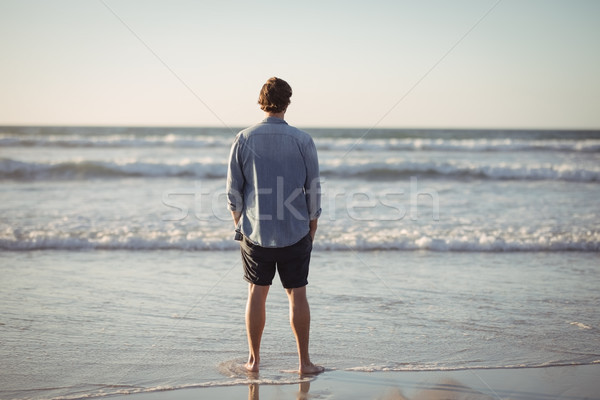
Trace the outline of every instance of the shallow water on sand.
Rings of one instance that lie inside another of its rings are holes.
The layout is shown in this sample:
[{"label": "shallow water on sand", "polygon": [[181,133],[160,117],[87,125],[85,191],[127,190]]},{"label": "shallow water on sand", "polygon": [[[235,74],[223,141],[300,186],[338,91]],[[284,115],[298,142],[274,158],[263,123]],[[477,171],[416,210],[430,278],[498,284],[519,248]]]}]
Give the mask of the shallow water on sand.
[{"label": "shallow water on sand", "polygon": [[[1,300],[4,309],[0,323],[0,356],[5,367],[0,375],[0,398],[79,398],[94,394],[126,393],[165,388],[245,383],[248,378],[235,372],[235,364],[243,362],[247,352],[243,317],[246,289],[237,252],[133,251],[41,251],[3,253]],[[600,276],[595,253],[530,253],[316,252],[313,257],[308,291],[312,314],[311,350],[313,361],[332,369],[358,371],[487,369],[500,367],[592,364],[600,361],[600,297],[597,292]],[[267,326],[263,337],[261,383],[296,383],[299,378],[287,371],[297,368],[295,345],[288,322],[287,298],[278,281],[273,284],[267,304]]]}]

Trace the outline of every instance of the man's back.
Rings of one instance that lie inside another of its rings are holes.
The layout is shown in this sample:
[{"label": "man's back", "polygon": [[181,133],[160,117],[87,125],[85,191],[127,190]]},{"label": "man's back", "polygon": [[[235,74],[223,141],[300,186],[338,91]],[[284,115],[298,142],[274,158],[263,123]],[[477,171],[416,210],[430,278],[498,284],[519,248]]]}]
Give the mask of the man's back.
[{"label": "man's back", "polygon": [[239,133],[232,147],[228,178],[229,209],[241,211],[242,215],[238,227],[251,241],[264,247],[285,247],[297,242],[309,232],[308,220],[317,218],[320,212],[319,185],[318,179],[319,175],[317,155],[314,143],[309,134],[287,124],[282,118],[268,117],[262,122]]}]

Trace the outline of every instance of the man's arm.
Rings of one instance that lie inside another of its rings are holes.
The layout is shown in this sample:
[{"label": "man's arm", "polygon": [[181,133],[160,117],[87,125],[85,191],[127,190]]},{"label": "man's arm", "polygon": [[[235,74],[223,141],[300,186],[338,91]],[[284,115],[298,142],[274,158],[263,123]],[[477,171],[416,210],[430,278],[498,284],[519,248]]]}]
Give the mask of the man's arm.
[{"label": "man's arm", "polygon": [[241,213],[244,205],[243,196],[243,190],[245,181],[238,152],[239,150],[239,135],[238,135],[232,146],[229,158],[229,162],[227,176],[227,182],[226,189],[228,201],[228,207],[231,212],[234,223],[236,227],[241,217]]},{"label": "man's arm", "polygon": [[313,242],[314,240],[318,223],[318,219],[321,213],[321,193],[318,158],[315,144],[311,137],[304,152],[305,156],[306,176],[305,189],[307,196],[307,202],[309,217],[309,233]]},{"label": "man's arm", "polygon": [[[321,193],[319,167],[318,158],[315,144],[311,137],[307,145],[304,152],[306,172],[306,180],[304,186],[305,192],[307,196],[307,204],[309,217],[311,225],[311,232],[316,231],[316,219],[318,219],[321,213]],[[312,225],[314,220],[314,229]]]}]

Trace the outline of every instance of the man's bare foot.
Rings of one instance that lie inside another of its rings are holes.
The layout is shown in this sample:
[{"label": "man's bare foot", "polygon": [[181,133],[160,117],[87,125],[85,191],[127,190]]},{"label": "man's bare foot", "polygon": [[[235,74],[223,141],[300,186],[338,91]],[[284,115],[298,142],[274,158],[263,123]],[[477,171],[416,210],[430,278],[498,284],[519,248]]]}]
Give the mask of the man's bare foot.
[{"label": "man's bare foot", "polygon": [[255,362],[250,362],[249,360],[244,366],[248,373],[249,372],[258,372],[259,370],[259,364]]},{"label": "man's bare foot", "polygon": [[311,363],[309,364],[300,366],[299,373],[303,375],[314,375],[322,373],[325,369],[324,367],[316,365],[315,365]]}]

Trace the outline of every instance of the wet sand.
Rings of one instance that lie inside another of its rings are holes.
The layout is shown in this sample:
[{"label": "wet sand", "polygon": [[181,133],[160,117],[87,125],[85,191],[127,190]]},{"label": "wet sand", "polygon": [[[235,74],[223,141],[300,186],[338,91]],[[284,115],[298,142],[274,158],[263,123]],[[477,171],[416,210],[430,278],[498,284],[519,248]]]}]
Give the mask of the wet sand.
[{"label": "wet sand", "polygon": [[334,399],[423,400],[460,399],[481,400],[506,399],[523,400],[562,399],[569,400],[600,399],[600,364],[589,365],[533,368],[466,370],[455,371],[383,372],[327,371],[317,377],[309,378],[300,383],[283,385],[258,383],[260,379],[255,380],[249,379],[246,384],[183,389],[119,396],[110,398],[124,400],[144,400],[165,399],[169,400],[226,399]]}]

